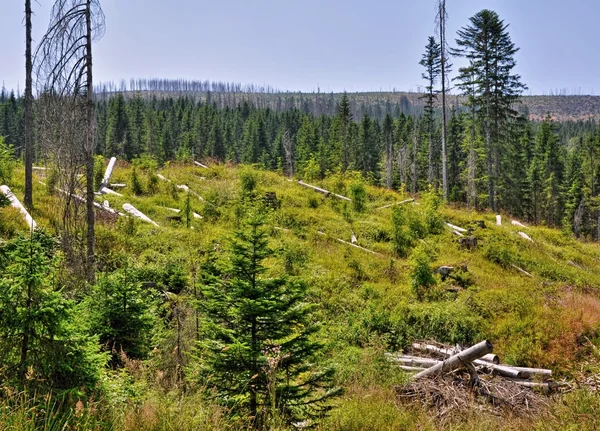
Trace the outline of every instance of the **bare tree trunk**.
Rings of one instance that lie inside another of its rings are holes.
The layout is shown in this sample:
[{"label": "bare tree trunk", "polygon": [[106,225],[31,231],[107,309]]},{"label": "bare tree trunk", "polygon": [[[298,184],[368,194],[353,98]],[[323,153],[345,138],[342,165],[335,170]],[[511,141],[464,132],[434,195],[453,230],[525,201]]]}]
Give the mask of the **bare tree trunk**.
[{"label": "bare tree trunk", "polygon": [[413,158],[411,178],[412,182],[411,192],[414,194],[417,192],[417,171],[418,155],[417,146],[418,142],[417,129],[417,124],[415,119],[415,125],[413,133],[413,146],[412,150],[413,154]]},{"label": "bare tree trunk", "polygon": [[445,43],[446,11],[445,0],[440,0],[439,6],[440,6],[439,16],[440,32],[441,60],[442,109],[442,167],[443,189],[443,194],[444,200],[448,200],[448,192],[447,159],[446,136],[447,123],[446,110],[446,66]]},{"label": "bare tree trunk", "polygon": [[25,149],[25,184],[24,205],[30,212],[33,206],[32,189],[33,141],[33,105],[32,78],[32,58],[31,43],[32,23],[31,19],[32,13],[31,4],[31,0],[25,0],[25,7],[26,33],[26,51],[25,55],[26,59],[26,79],[25,88],[24,121]]},{"label": "bare tree trunk", "polygon": [[92,32],[91,9],[91,0],[87,0],[85,13],[86,23],[86,53],[87,95],[87,130],[85,154],[86,160],[85,166],[86,180],[86,200],[87,222],[87,261],[88,281],[93,284],[95,281],[95,230],[94,195],[94,127],[95,123],[94,112],[93,89],[92,58]]}]

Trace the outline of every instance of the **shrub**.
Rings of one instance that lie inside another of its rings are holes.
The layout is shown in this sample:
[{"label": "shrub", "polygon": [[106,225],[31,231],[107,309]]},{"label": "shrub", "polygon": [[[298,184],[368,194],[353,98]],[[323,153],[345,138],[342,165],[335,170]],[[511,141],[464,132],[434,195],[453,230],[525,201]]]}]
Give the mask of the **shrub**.
[{"label": "shrub", "polygon": [[401,206],[397,206],[393,209],[392,214],[393,242],[394,250],[400,257],[406,257],[410,248],[411,248],[414,242],[413,236],[411,230],[408,225],[408,218],[405,209]]},{"label": "shrub", "polygon": [[105,170],[104,168],[104,164],[105,158],[101,155],[96,155],[94,158],[94,185],[96,190],[98,190],[99,189],[103,179]]},{"label": "shrub", "polygon": [[426,227],[429,234],[438,234],[443,231],[444,223],[442,218],[439,213],[439,209],[442,203],[442,200],[438,193],[437,193],[430,184],[428,191],[423,194],[423,202],[425,214]]},{"label": "shrub", "polygon": [[363,212],[365,208],[366,204],[367,197],[367,193],[363,183],[359,181],[353,182],[350,186],[350,194],[352,201],[353,207],[356,212]]},{"label": "shrub", "polygon": [[6,144],[4,143],[4,139],[0,135],[0,184],[5,184],[10,183],[15,165],[15,162],[12,149]]},{"label": "shrub", "polygon": [[423,300],[425,297],[428,289],[437,283],[434,277],[430,266],[431,262],[427,252],[423,246],[419,246],[413,251],[410,262],[410,270],[411,286],[415,294],[419,300]]},{"label": "shrub", "polygon": [[130,179],[131,185],[131,189],[134,195],[138,196],[143,194],[143,187],[137,172],[137,168],[133,167]]},{"label": "shrub", "polygon": [[255,172],[249,168],[244,168],[240,174],[241,190],[244,195],[248,196],[253,194],[257,186],[257,178]]},{"label": "shrub", "polygon": [[159,190],[159,179],[155,172],[150,172],[148,176],[148,187],[147,185],[148,194],[153,195],[155,195]]}]

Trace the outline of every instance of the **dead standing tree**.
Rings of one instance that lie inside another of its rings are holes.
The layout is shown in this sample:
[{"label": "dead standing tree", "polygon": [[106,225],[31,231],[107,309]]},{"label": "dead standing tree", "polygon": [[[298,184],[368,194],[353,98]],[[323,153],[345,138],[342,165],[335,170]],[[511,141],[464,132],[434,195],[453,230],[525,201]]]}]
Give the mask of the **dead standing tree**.
[{"label": "dead standing tree", "polygon": [[86,205],[86,221],[87,225],[86,246],[86,272],[88,281],[93,282],[95,278],[95,259],[94,254],[95,246],[94,229],[95,225],[94,202],[94,161],[95,119],[93,94],[92,53],[92,41],[101,38],[104,33],[104,15],[98,0],[56,0],[52,9],[49,27],[36,52],[36,59],[38,66],[38,79],[43,93],[48,95],[58,104],[66,104],[71,112],[81,115],[83,128],[78,130],[85,167]]}]

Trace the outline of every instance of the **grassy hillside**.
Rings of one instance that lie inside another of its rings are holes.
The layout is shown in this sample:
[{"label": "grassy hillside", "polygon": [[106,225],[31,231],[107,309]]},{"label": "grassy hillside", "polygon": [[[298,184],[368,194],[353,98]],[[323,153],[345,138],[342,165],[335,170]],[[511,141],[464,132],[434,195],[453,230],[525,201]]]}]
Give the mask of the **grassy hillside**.
[{"label": "grassy hillside", "polygon": [[[213,166],[208,169],[171,164],[158,171],[169,181],[161,181],[155,194],[148,193],[149,170],[137,169],[144,194],[134,197],[130,186],[121,191],[125,196],[105,195],[98,199],[121,211],[123,203],[130,203],[158,223],[159,227],[125,217],[100,222],[97,229],[98,266],[107,273],[128,262],[151,273],[172,265],[181,269],[191,290],[193,267],[202,270],[202,251],[213,249],[224,258],[227,253],[227,240],[243,218],[241,178],[256,180],[256,200],[273,191],[282,204],[268,216],[269,241],[276,254],[268,261],[270,274],[294,275],[306,281],[321,324],[319,337],[327,349],[323,361],[336,369],[336,384],[345,389],[330,416],[320,426],[322,430],[469,429],[594,429],[600,407],[599,397],[584,388],[550,400],[548,410],[539,417],[522,418],[466,413],[440,421],[423,407],[399,404],[393,386],[404,383],[406,375],[385,361],[383,352],[400,350],[415,338],[467,345],[488,338],[503,361],[514,365],[552,368],[559,378],[580,379],[599,371],[600,325],[600,247],[596,244],[579,242],[564,233],[543,227],[516,228],[505,214],[503,226],[496,226],[494,214],[473,212],[463,208],[441,207],[438,213],[445,222],[471,229],[479,244],[472,252],[459,246],[457,236],[448,228],[415,241],[404,259],[395,253],[392,208],[377,209],[410,198],[404,193],[367,186],[365,208],[307,189],[280,175],[243,166]],[[171,351],[160,345],[146,362],[127,362],[123,370],[106,373],[100,407],[87,412],[89,429],[107,429],[108,424],[124,430],[223,429],[234,427],[223,410],[203,395],[201,382],[191,380],[185,393],[165,380]],[[413,284],[411,256],[416,248],[429,256],[431,269],[441,265],[466,266],[456,279],[440,279],[419,298]],[[34,193],[36,208],[32,215],[40,225],[52,231],[60,219],[58,197],[49,195],[46,187],[36,182]],[[183,208],[185,193],[173,185],[185,184],[204,199],[191,198],[192,209],[204,217],[193,221],[190,230],[168,208]],[[334,176],[313,184],[348,197],[361,183],[358,175]],[[0,210],[0,235],[6,239],[25,229],[18,213],[8,207]],[[418,196],[415,202],[402,205],[408,218],[418,224],[427,219],[428,204]],[[131,184],[132,167],[119,163],[110,182]],[[17,417],[27,420],[27,408],[11,412],[0,410],[0,430]],[[190,351],[194,321],[190,314],[185,322],[188,331],[184,346]],[[17,196],[22,196],[21,172],[17,172],[11,185]],[[359,244],[374,254],[338,241],[350,241],[353,232]],[[520,231],[528,233],[533,243],[516,235]],[[185,355],[188,366],[198,359]]]}]

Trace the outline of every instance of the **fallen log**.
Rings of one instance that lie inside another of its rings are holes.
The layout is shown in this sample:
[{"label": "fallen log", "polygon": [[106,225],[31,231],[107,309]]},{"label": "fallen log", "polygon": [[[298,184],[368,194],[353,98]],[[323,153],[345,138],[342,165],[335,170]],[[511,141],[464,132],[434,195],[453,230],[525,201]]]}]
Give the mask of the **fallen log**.
[{"label": "fallen log", "polygon": [[400,366],[399,367],[399,368],[405,371],[412,372],[419,372],[424,370],[424,368],[420,367],[402,366],[404,365]]},{"label": "fallen log", "polygon": [[[106,206],[107,202],[106,200],[103,205],[99,203],[94,201],[93,203],[94,207],[105,211],[118,216],[124,216],[124,214],[117,211],[111,208],[107,205]],[[73,194],[71,194],[66,191],[61,189],[57,189],[58,192],[67,196],[70,196],[75,199],[81,202],[85,203],[87,201],[84,197]]]},{"label": "fallen log", "polygon": [[457,231],[461,233],[467,233],[468,231],[468,230],[446,222],[445,224],[449,227],[455,231]]},{"label": "fallen log", "polygon": [[157,176],[160,180],[168,182],[172,182],[169,180],[161,174],[157,174]]},{"label": "fallen log", "polygon": [[122,194],[118,193],[107,187],[102,187],[99,191],[99,193],[100,195],[105,194],[113,194],[119,196],[123,196]]},{"label": "fallen log", "polygon": [[345,200],[351,202],[351,199],[346,197],[329,191],[312,185],[306,183],[302,181],[298,181],[298,184],[304,187],[310,188],[316,191],[324,194],[327,196],[331,195],[339,199]]},{"label": "fallen log", "polygon": [[139,218],[142,220],[154,225],[154,226],[159,227],[159,225],[129,203],[125,203],[124,205],[123,203],[123,209],[128,213],[135,217]]},{"label": "fallen log", "polygon": [[425,377],[432,377],[443,373],[450,372],[461,367],[466,363],[468,363],[480,358],[485,355],[492,352],[493,348],[492,344],[487,340],[485,340],[465,350],[460,352],[437,364],[415,375],[412,379],[419,379]]},{"label": "fallen log", "polygon": [[386,353],[386,357],[391,361],[403,364],[407,366],[418,366],[422,368],[428,368],[437,364],[440,362],[439,360],[406,356],[396,356],[392,354]]},{"label": "fallen log", "polygon": [[512,267],[525,275],[531,278],[533,278],[533,275],[532,275],[523,269],[513,264],[511,264],[511,268]]},{"label": "fallen log", "polygon": [[208,169],[209,167],[199,162],[195,161],[194,162],[195,165],[203,168]]},{"label": "fallen log", "polygon": [[112,157],[109,161],[106,171],[99,188],[99,191],[102,192],[102,189],[107,187],[108,185],[117,160],[116,157]]},{"label": "fallen log", "polygon": [[[498,356],[490,353],[472,361],[477,366],[489,369],[492,372],[500,375],[504,377],[517,378],[526,378],[529,376],[524,372],[508,365],[499,365],[500,361]],[[413,343],[412,347],[417,350],[432,352],[449,357],[457,353],[455,349],[447,349],[428,344]]]},{"label": "fallen log", "polygon": [[381,254],[376,252],[352,243],[338,238],[336,238],[336,241],[356,248],[369,253],[375,255],[381,256]]},{"label": "fallen log", "polygon": [[186,185],[176,185],[177,189],[183,190],[187,193],[188,193],[196,197],[201,201],[204,201],[204,199],[197,193],[193,191]]},{"label": "fallen log", "polygon": [[[179,209],[172,208],[168,207],[164,207],[167,209],[177,213],[179,213],[182,211]],[[202,216],[195,212],[192,213],[194,218],[200,219],[204,218]]]},{"label": "fallen log", "polygon": [[37,227],[37,223],[33,219],[25,207],[21,203],[8,186],[2,185],[0,188],[0,192],[5,195],[8,200],[9,200],[12,207],[18,209],[21,215],[22,215],[30,229],[33,230]]},{"label": "fallen log", "polygon": [[499,364],[502,366],[509,367],[522,372],[525,377],[529,378],[535,376],[549,377],[552,376],[552,370],[548,369],[531,368],[525,367],[509,366],[511,365]]},{"label": "fallen log", "polygon": [[527,228],[527,226],[518,221],[514,220],[512,220],[511,223],[512,225],[521,227],[526,228]]},{"label": "fallen log", "polygon": [[114,183],[109,185],[111,186],[109,187],[114,188],[125,188],[127,185],[124,183]]},{"label": "fallen log", "polygon": [[395,206],[413,202],[416,200],[414,199],[409,199],[405,200],[387,205],[377,208],[376,209],[376,210],[380,210],[389,208]]},{"label": "fallen log", "polygon": [[[457,349],[448,349],[435,346],[431,344],[413,343],[412,347],[417,350],[436,353],[449,357],[457,353]],[[486,354],[480,358],[478,358],[482,361],[497,365],[501,362],[497,354]]]},{"label": "fallen log", "polygon": [[455,230],[453,230],[453,233],[459,237],[459,238],[463,238],[464,236],[463,234]]},{"label": "fallen log", "polygon": [[518,232],[518,234],[520,237],[525,239],[533,243],[534,242],[533,239],[523,232]]}]

